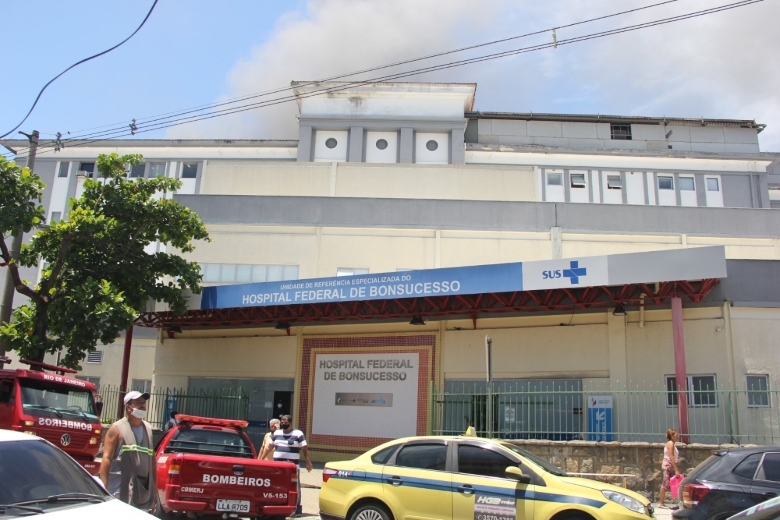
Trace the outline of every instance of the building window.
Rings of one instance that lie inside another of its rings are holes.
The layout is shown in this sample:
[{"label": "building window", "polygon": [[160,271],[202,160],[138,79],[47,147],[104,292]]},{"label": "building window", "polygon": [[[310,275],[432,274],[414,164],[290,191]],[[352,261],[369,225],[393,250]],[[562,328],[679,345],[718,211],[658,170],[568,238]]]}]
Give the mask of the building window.
[{"label": "building window", "polygon": [[91,178],[94,176],[95,162],[81,162],[79,168],[79,173],[86,177]]},{"label": "building window", "polygon": [[295,280],[299,278],[299,266],[295,265],[264,265],[242,264],[210,264],[202,263],[200,266],[204,283],[250,283]]},{"label": "building window", "polygon": [[131,390],[138,391],[144,393],[151,392],[151,380],[141,379],[133,379],[131,385]]},{"label": "building window", "polygon": [[154,162],[150,164],[149,173],[149,178],[155,178],[159,176],[165,176],[166,170],[166,163],[162,162]]},{"label": "building window", "polygon": [[136,165],[132,166],[130,170],[129,177],[134,178],[144,177],[145,167],[146,167],[145,163],[143,163]]},{"label": "building window", "polygon": [[103,350],[95,350],[87,354],[86,362],[90,364],[102,364],[103,354]]},{"label": "building window", "polygon": [[62,213],[60,212],[52,212],[49,221],[50,224],[61,220]]},{"label": "building window", "polygon": [[61,162],[59,167],[58,176],[58,177],[63,178],[67,178],[68,176],[69,166],[70,162]]},{"label": "building window", "polygon": [[719,179],[717,178],[708,178],[706,179],[707,191],[717,192],[720,191],[719,183]]},{"label": "building window", "polygon": [[[688,375],[686,388],[688,396],[688,407],[717,407],[716,379],[714,375]],[[667,398],[667,407],[677,407],[677,389],[675,376],[666,376]]]},{"label": "building window", "polygon": [[376,148],[380,150],[384,150],[388,147],[388,143],[386,139],[378,139],[376,142]]},{"label": "building window", "polygon": [[571,173],[570,176],[570,184],[571,188],[585,188],[586,186],[585,174],[579,173]]},{"label": "building window", "polygon": [[547,172],[547,185],[552,186],[563,186],[563,173],[555,173]]},{"label": "building window", "polygon": [[341,268],[341,267],[337,269],[336,277],[344,276],[363,275],[369,273],[369,268]]},{"label": "building window", "polygon": [[695,191],[695,181],[693,177],[686,177],[680,176],[678,180],[679,184],[679,189],[682,191]]},{"label": "building window", "polygon": [[632,140],[631,126],[632,125],[611,124],[611,139],[616,140]]},{"label": "building window", "polygon": [[183,163],[182,168],[181,178],[190,178],[195,179],[197,176],[198,163]]},{"label": "building window", "polygon": [[439,146],[437,141],[435,140],[428,140],[426,144],[426,148],[430,151],[435,151],[437,150]]},{"label": "building window", "polygon": [[77,376],[77,379],[79,379],[93,384],[98,387],[99,387],[100,383],[100,377],[81,376]]},{"label": "building window", "polygon": [[770,403],[768,381],[768,375],[746,375],[746,383],[748,402],[748,407],[770,407]]},{"label": "building window", "polygon": [[672,176],[658,176],[658,190],[674,190],[674,180]]},{"label": "building window", "polygon": [[330,149],[334,149],[338,144],[338,141],[334,138],[330,137],[332,138],[328,138],[325,142],[325,146]]},{"label": "building window", "polygon": [[622,189],[622,180],[620,175],[607,175],[607,189]]}]

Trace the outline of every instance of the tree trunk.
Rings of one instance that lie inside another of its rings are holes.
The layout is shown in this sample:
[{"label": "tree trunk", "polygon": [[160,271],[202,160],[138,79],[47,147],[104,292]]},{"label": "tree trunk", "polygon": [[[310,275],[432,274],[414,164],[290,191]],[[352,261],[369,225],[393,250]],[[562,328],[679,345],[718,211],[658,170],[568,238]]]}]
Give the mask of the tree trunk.
[{"label": "tree trunk", "polygon": [[36,318],[34,335],[38,336],[39,340],[41,346],[32,360],[32,361],[43,362],[48,348],[48,343],[49,343],[47,335],[48,323],[48,303],[40,302],[36,304]]}]

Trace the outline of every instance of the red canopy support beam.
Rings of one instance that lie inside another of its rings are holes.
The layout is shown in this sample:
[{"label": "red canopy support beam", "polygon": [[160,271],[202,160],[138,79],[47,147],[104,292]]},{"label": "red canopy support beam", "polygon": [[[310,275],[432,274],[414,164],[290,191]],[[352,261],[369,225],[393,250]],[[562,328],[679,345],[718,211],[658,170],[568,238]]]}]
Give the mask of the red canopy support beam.
[{"label": "red canopy support beam", "polygon": [[677,390],[677,404],[679,437],[681,442],[689,443],[688,414],[688,402],[686,358],[685,353],[683,320],[682,301],[679,296],[673,296],[671,301],[673,337],[674,345],[675,375]]},{"label": "red canopy support beam", "polygon": [[117,418],[121,418],[125,416],[124,408],[124,398],[128,389],[127,384],[129,372],[129,366],[133,333],[133,327],[131,326],[126,332],[125,340],[121,375],[119,400],[118,401]]}]

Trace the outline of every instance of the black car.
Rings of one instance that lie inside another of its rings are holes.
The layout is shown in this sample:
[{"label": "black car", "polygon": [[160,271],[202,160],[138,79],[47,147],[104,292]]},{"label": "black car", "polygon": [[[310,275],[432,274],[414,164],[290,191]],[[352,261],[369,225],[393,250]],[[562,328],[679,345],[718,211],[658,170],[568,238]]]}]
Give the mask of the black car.
[{"label": "black car", "polygon": [[717,451],[685,477],[680,487],[680,497],[683,508],[674,512],[672,516],[677,520],[723,520],[743,510],[767,500],[780,494],[780,446],[764,447],[740,448]]}]

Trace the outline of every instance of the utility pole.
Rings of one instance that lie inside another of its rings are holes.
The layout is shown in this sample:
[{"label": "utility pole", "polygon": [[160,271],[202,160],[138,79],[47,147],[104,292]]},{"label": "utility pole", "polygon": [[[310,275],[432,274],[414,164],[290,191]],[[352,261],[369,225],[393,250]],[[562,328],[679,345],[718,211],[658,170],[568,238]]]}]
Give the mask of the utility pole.
[{"label": "utility pole", "polygon": [[[0,324],[9,323],[11,318],[15,288],[10,268],[6,269],[5,283],[3,288],[2,301],[0,305]],[[33,171],[38,146],[39,136],[39,132],[35,129],[30,135],[20,131],[19,133],[26,136],[29,142],[29,149],[26,167]],[[13,236],[9,252],[12,260],[18,260],[19,255],[23,239],[24,232],[20,229]],[[4,356],[6,351],[6,342],[0,340],[0,357]]]}]

